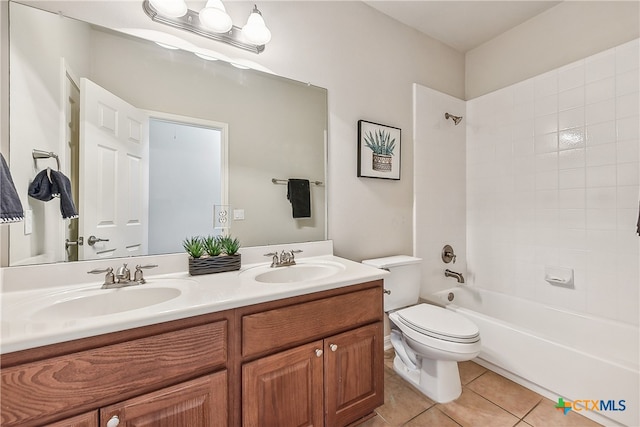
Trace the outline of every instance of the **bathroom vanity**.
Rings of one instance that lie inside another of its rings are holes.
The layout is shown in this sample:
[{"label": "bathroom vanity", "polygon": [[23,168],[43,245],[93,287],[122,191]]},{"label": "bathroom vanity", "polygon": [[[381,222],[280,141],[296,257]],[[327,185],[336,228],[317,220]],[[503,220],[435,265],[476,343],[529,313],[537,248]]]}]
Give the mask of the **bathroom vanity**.
[{"label": "bathroom vanity", "polygon": [[[267,271],[264,266],[244,268],[240,272],[224,273],[198,278],[200,288],[191,292],[201,301],[191,307],[168,309],[154,318],[148,308],[124,313],[101,316],[103,323],[118,317],[131,317],[135,311],[153,319],[143,326],[127,328],[120,325],[108,333],[93,334],[91,321],[64,320],[59,328],[75,331],[77,338],[29,348],[27,332],[24,343],[9,334],[7,348],[26,348],[3,353],[1,361],[2,425],[107,426],[150,425],[235,426],[311,425],[344,426],[366,417],[383,403],[383,318],[382,277],[387,273],[332,256],[321,261],[345,266],[330,277],[287,283],[251,283],[253,271]],[[35,342],[44,342],[46,334],[33,334]],[[3,316],[3,329],[8,331],[8,319]],[[225,289],[236,296],[224,295]],[[179,318],[166,321],[168,315]]]}]

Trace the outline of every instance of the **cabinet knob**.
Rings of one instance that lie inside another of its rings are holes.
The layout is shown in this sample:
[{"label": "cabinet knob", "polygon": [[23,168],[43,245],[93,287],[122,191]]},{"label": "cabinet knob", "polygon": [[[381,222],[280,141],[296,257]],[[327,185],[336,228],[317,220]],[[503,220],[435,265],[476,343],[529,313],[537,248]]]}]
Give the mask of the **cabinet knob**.
[{"label": "cabinet knob", "polygon": [[120,421],[118,417],[114,415],[107,423],[106,426],[109,427],[116,427],[119,425]]},{"label": "cabinet knob", "polygon": [[338,348],[339,347],[335,344],[330,344],[330,346],[329,346],[332,352],[335,352]]},{"label": "cabinet knob", "polygon": [[323,350],[319,349],[317,349],[316,348],[315,353],[317,357],[321,357],[323,353]]}]

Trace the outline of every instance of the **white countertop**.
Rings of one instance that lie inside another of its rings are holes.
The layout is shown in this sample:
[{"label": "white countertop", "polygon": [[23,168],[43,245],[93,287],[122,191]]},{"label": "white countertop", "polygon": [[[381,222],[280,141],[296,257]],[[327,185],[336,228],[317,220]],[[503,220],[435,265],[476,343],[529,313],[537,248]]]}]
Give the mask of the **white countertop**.
[{"label": "white countertop", "polygon": [[42,301],[54,301],[68,298],[69,293],[86,292],[100,293],[102,275],[89,283],[21,290],[3,291],[0,295],[1,321],[0,350],[1,354],[138,327],[169,321],[280,299],[332,289],[383,278],[388,272],[332,255],[322,255],[302,258],[298,262],[329,263],[340,267],[340,271],[328,277],[292,283],[261,283],[254,280],[251,271],[269,264],[264,262],[243,265],[240,271],[194,276],[190,276],[185,272],[155,275],[146,274],[147,284],[105,292],[125,292],[129,289],[147,287],[179,286],[182,292],[179,297],[143,308],[96,316],[86,316],[79,319],[54,319],[34,315],[42,306]]}]

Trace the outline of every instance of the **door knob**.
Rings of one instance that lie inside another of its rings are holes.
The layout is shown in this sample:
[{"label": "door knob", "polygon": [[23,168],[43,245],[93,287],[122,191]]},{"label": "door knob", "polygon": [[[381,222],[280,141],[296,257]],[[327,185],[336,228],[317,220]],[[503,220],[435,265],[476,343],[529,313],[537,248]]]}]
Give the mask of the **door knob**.
[{"label": "door knob", "polygon": [[339,347],[335,344],[330,344],[330,346],[329,346],[332,352],[335,352],[338,348]]},{"label": "door knob", "polygon": [[319,349],[317,349],[316,348],[315,353],[317,357],[321,357],[323,353],[323,350]]},{"label": "door knob", "polygon": [[95,243],[100,242],[105,242],[110,240],[108,239],[96,238],[96,237],[92,235],[87,239],[87,243],[91,246],[95,245]]},{"label": "door knob", "polygon": [[107,422],[106,427],[116,427],[119,425],[120,421],[118,417],[114,415],[111,419]]}]

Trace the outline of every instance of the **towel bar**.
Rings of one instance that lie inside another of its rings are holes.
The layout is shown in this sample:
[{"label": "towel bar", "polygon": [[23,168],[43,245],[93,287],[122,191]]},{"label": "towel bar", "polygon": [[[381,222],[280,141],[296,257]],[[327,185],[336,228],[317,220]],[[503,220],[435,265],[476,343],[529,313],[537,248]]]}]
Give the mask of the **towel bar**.
[{"label": "towel bar", "polygon": [[[271,180],[273,184],[287,184],[289,180],[285,179],[280,179],[272,178],[272,180]],[[310,181],[310,184],[313,184],[318,186],[323,185],[323,182],[321,181]]]},{"label": "towel bar", "polygon": [[55,159],[57,163],[57,169],[59,172],[60,168],[60,163],[58,155],[56,153],[52,152],[42,151],[44,150],[33,149],[32,154],[33,159],[38,160],[38,159],[55,158]]}]

